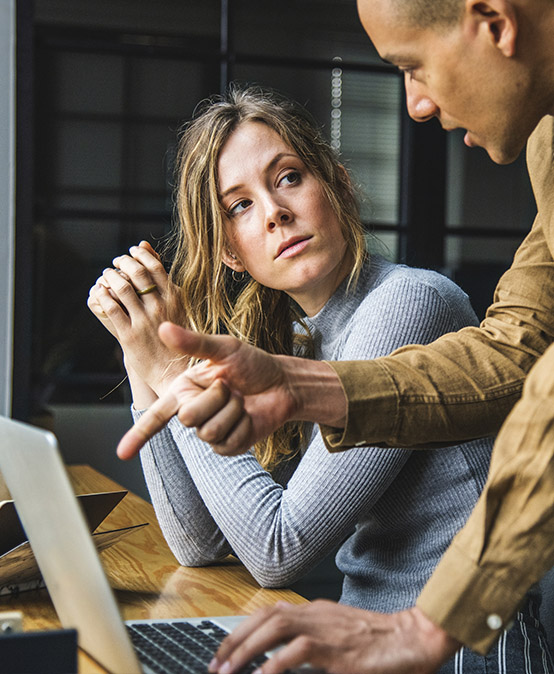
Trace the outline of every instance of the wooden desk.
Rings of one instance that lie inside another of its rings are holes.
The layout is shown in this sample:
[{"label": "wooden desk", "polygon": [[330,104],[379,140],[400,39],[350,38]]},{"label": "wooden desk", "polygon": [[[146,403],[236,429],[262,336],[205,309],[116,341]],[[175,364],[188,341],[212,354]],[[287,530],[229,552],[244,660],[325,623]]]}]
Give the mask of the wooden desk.
[{"label": "wooden desk", "polygon": [[[290,590],[263,590],[242,565],[232,559],[221,565],[198,568],[181,567],[175,560],[164,539],[151,505],[130,491],[99,528],[112,529],[147,522],[148,526],[136,531],[100,555],[124,619],[172,618],[200,616],[246,615],[263,606],[270,605],[281,599],[294,603],[306,603],[305,599]],[[59,628],[59,622],[46,590],[23,592],[17,597],[0,597],[0,610],[18,610],[24,612],[24,630]],[[88,493],[123,489],[120,485],[88,466],[72,466],[69,471],[76,493]],[[81,651],[79,658],[79,672],[83,674],[97,674],[106,671]]]}]

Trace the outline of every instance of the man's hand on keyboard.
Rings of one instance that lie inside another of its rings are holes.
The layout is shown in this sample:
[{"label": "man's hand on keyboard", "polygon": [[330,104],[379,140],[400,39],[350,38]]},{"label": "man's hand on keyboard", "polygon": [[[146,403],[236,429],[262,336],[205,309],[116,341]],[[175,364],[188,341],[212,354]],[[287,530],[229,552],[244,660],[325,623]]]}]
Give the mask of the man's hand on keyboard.
[{"label": "man's hand on keyboard", "polygon": [[274,606],[260,610],[247,619],[224,640],[210,666],[210,672],[229,674],[237,672],[257,655],[286,643],[258,670],[265,674],[276,674],[298,667],[304,663],[321,668],[332,674],[432,674],[461,646],[445,632],[430,621],[416,608],[389,615],[371,612],[322,600],[308,604],[297,606],[280,602]]},{"label": "man's hand on keyboard", "polygon": [[123,438],[118,447],[118,456],[123,459],[132,458],[151,437],[165,426],[175,413],[184,425],[195,428],[199,438],[211,444],[217,453],[231,455],[247,451],[254,443],[266,437],[286,422],[293,419],[327,423],[340,427],[346,413],[346,400],[338,377],[326,363],[287,356],[275,356],[227,335],[206,335],[187,330],[167,322],[160,326],[159,335],[164,344],[176,353],[204,360],[200,363],[177,376]]}]

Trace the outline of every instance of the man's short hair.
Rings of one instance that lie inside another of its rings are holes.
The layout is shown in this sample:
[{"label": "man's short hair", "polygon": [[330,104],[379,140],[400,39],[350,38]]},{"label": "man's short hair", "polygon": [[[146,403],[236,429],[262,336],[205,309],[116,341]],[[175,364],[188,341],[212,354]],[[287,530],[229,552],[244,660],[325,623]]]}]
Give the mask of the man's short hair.
[{"label": "man's short hair", "polygon": [[394,6],[404,18],[413,24],[421,28],[436,27],[448,27],[457,22],[463,12],[464,0],[393,0]]}]

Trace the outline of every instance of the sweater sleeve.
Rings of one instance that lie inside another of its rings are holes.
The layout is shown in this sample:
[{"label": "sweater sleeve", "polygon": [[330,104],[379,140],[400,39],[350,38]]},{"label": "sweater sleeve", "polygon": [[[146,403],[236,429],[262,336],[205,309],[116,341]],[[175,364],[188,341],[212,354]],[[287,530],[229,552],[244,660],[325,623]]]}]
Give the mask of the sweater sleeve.
[{"label": "sweater sleeve", "polygon": [[[146,482],[157,518],[167,543],[180,564],[188,566],[202,566],[222,559],[232,551],[205,505],[189,473],[174,439],[174,432],[178,434],[181,424],[174,417],[166,427],[150,440],[140,453],[142,467]],[[135,422],[142,413],[132,410]]]},{"label": "sweater sleeve", "polygon": [[[279,480],[261,468],[252,453],[231,457],[218,456],[191,431],[176,423],[172,427],[173,436],[183,461],[202,501],[232,549],[262,586],[275,587],[288,585],[306,572],[350,533],[362,513],[370,509],[392,482],[410,454],[407,450],[388,450],[369,448],[333,455],[327,452],[319,432],[315,429],[311,442],[291,477]],[[447,329],[455,329],[461,321],[471,319],[470,305],[458,289],[447,301],[431,284],[403,280],[397,283],[384,284],[364,301],[353,316],[339,351],[348,358],[370,358],[386,352],[407,341],[428,341]],[[175,541],[178,559],[188,558],[189,539],[184,536]],[[185,501],[198,495],[188,488],[168,495],[169,500]],[[174,502],[173,513],[188,512],[193,508]],[[203,544],[207,536],[202,531]]]}]

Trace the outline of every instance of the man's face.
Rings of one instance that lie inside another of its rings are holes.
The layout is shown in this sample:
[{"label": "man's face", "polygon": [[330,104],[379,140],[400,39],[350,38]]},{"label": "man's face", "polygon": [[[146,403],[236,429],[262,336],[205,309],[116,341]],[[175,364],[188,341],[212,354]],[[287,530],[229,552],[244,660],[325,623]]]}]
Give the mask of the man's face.
[{"label": "man's face", "polygon": [[539,111],[539,100],[535,106],[530,98],[529,76],[521,64],[506,56],[495,44],[492,32],[487,32],[487,21],[479,22],[477,13],[470,21],[465,14],[459,23],[440,30],[434,27],[421,28],[399,16],[397,10],[391,10],[388,0],[358,0],[358,9],[363,26],[382,58],[396,65],[404,74],[408,112],[415,121],[426,121],[436,116],[445,130],[457,128],[466,129],[465,142],[468,146],[480,146],[486,149],[492,159],[498,163],[508,163],[516,159],[534,128],[545,111]]}]

